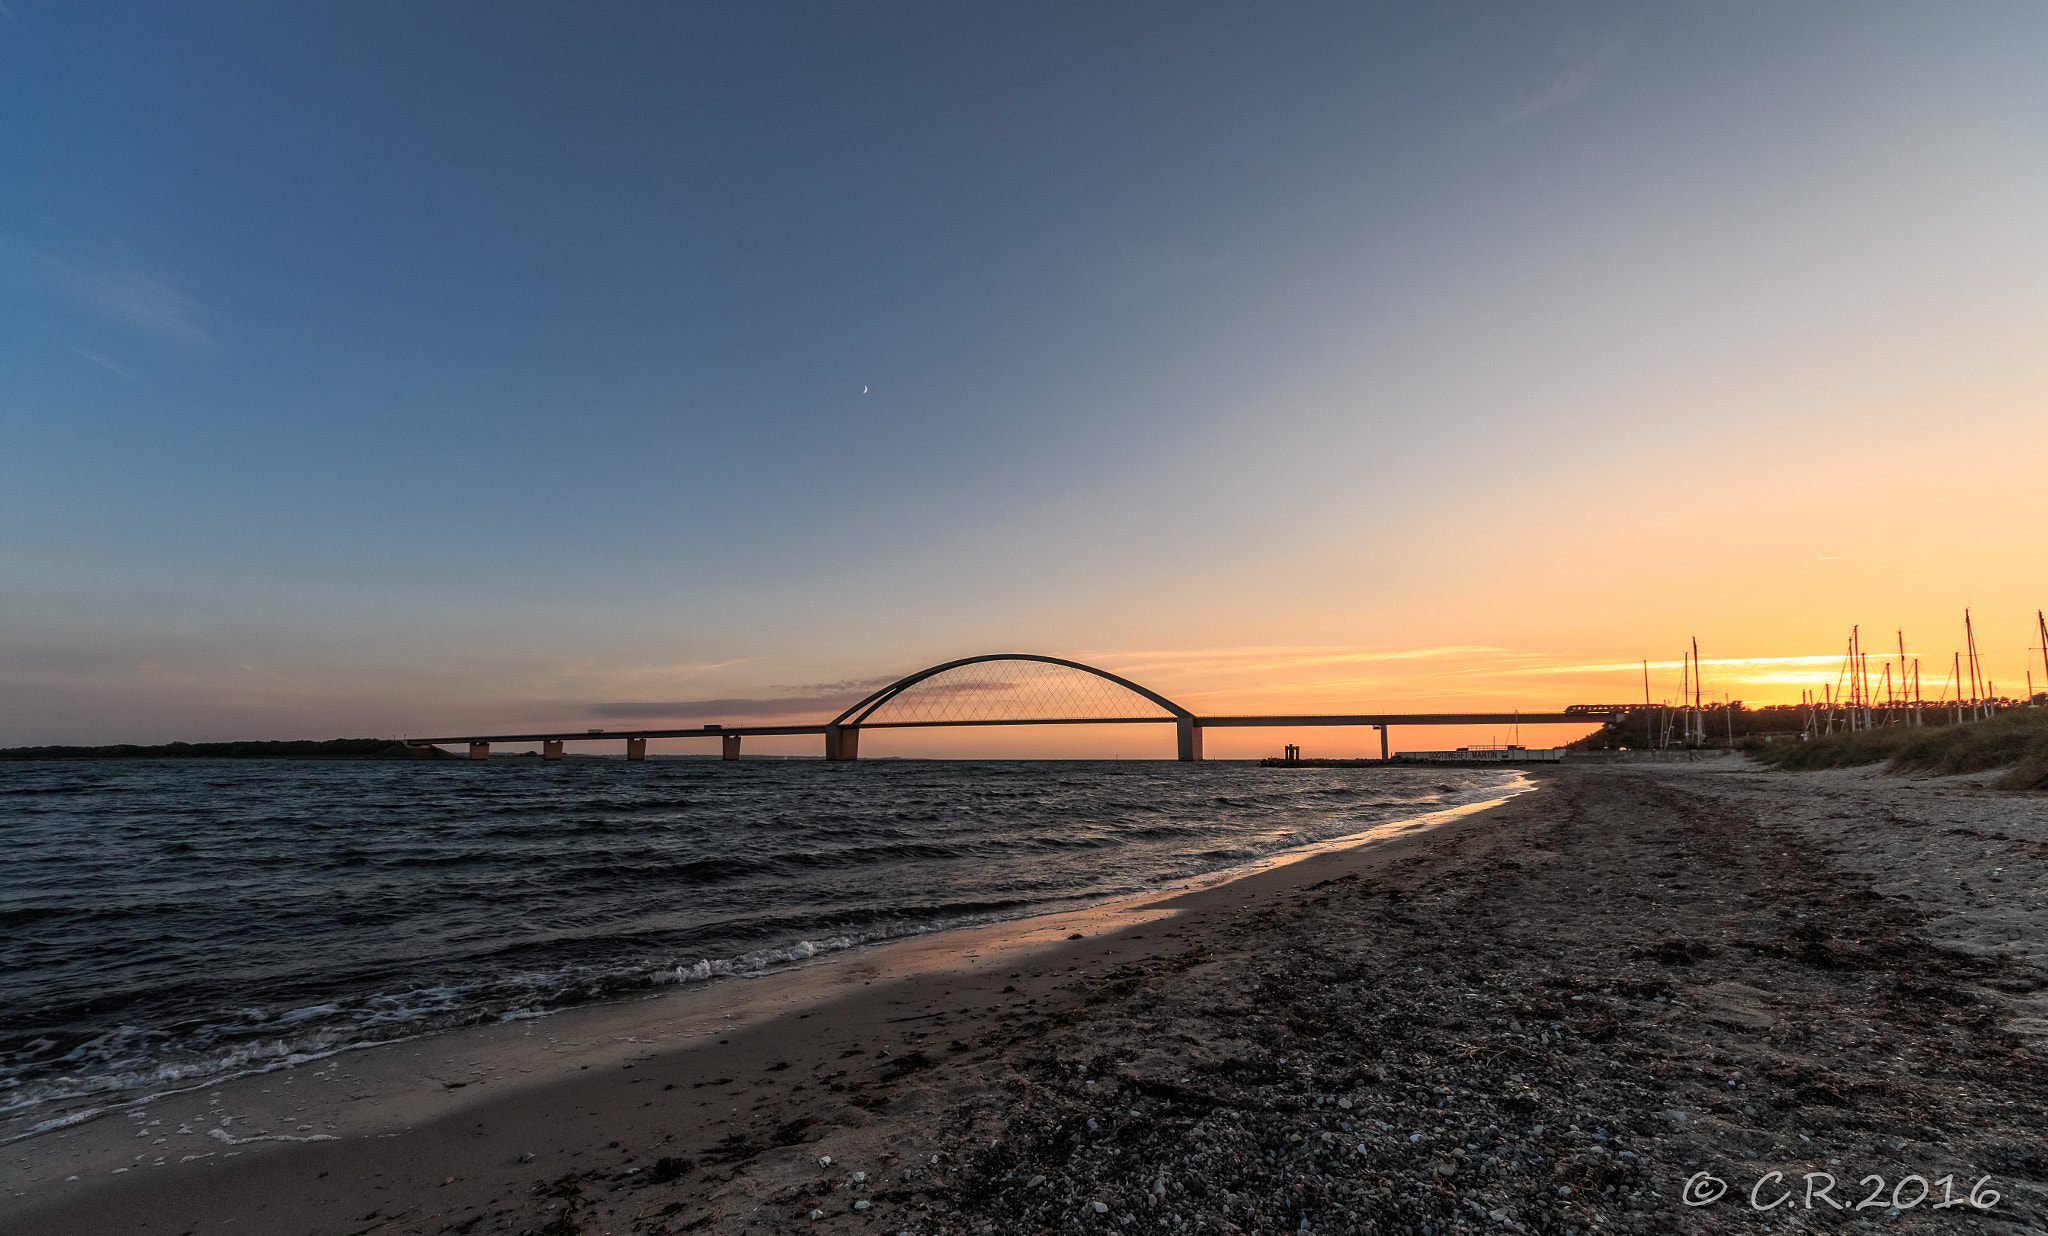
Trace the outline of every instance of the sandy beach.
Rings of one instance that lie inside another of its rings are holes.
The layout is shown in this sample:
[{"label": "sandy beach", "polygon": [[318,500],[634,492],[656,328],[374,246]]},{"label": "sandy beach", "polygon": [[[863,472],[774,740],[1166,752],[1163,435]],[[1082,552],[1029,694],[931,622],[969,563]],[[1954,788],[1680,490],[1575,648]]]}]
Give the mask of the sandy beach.
[{"label": "sandy beach", "polygon": [[[1908,779],[1863,770],[1786,775],[1724,762],[1563,768],[1499,807],[1232,879],[1085,912],[898,942],[764,978],[381,1047],[156,1101],[8,1145],[0,1227],[11,1233],[600,1233],[768,1230],[892,1232],[1575,1232],[1859,1225],[1874,1230],[2038,1231],[2048,1227],[2048,800],[1983,788],[1984,778]],[[1700,1172],[1726,1184],[1724,1197],[1692,1207],[1681,1196]]]}]

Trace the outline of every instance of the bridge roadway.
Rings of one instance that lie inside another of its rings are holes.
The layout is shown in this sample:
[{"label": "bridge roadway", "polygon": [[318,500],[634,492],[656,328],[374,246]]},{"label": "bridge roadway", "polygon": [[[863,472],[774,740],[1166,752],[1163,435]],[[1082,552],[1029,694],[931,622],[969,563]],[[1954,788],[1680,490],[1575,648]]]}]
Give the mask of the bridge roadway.
[{"label": "bridge roadway", "polygon": [[955,726],[1066,724],[1175,724],[1179,732],[1178,755],[1182,761],[1202,761],[1202,731],[1208,728],[1284,728],[1326,726],[1364,726],[1381,730],[1381,759],[1388,759],[1390,726],[1558,724],[1601,724],[1619,715],[1576,711],[1549,713],[1514,712],[1502,713],[1309,714],[1195,717],[1170,716],[920,721],[797,725],[706,725],[690,728],[582,731],[408,739],[407,746],[468,745],[470,759],[488,758],[490,743],[542,743],[544,758],[560,759],[566,742],[626,742],[628,760],[644,759],[648,739],[721,738],[725,760],[737,760],[743,736],[823,735],[828,760],[856,759],[859,730]]}]

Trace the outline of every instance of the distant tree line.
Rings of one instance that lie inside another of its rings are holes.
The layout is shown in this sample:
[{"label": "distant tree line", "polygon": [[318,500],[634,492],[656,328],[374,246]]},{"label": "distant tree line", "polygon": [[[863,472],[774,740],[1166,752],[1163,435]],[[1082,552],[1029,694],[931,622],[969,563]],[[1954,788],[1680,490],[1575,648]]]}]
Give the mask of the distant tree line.
[{"label": "distant tree line", "polygon": [[150,746],[127,744],[89,747],[59,745],[0,749],[0,760],[198,759],[378,760],[430,760],[459,758],[438,747],[409,747],[397,740],[366,738],[317,741],[247,741],[192,744],[181,742]]}]

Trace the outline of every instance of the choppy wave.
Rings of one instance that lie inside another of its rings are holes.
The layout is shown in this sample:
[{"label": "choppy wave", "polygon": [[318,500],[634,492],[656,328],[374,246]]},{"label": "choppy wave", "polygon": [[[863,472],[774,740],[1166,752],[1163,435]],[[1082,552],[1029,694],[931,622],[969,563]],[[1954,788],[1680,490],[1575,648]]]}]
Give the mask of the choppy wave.
[{"label": "choppy wave", "polygon": [[83,1108],[318,1059],[368,1045],[783,967],[863,944],[1035,914],[1123,895],[1494,794],[1512,774],[1391,769],[1264,769],[1234,764],[905,762],[579,762],[559,765],[493,764],[21,764],[0,766],[0,839],[11,859],[1,872],[0,1141],[64,1125]]}]

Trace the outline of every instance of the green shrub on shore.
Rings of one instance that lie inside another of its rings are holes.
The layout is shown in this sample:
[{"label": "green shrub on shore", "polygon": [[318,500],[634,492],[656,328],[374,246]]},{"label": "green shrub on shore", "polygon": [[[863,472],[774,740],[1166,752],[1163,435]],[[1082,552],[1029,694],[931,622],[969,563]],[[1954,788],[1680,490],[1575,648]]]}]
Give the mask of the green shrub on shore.
[{"label": "green shrub on shore", "polygon": [[1790,771],[1803,771],[1864,765],[1891,759],[1907,729],[1881,729],[1872,731],[1835,734],[1804,742],[1766,742],[1753,738],[1744,740],[1740,748],[1753,759],[1770,766]]},{"label": "green shrub on shore", "polygon": [[2048,789],[2048,709],[2013,708],[1988,719],[1941,726],[1890,728],[1825,736],[1809,742],[1744,743],[1745,752],[1763,764],[1792,771],[1845,767],[1885,762],[1890,773],[1916,772],[1944,776],[2003,768],[2010,770],[1995,786],[2004,789]]}]

